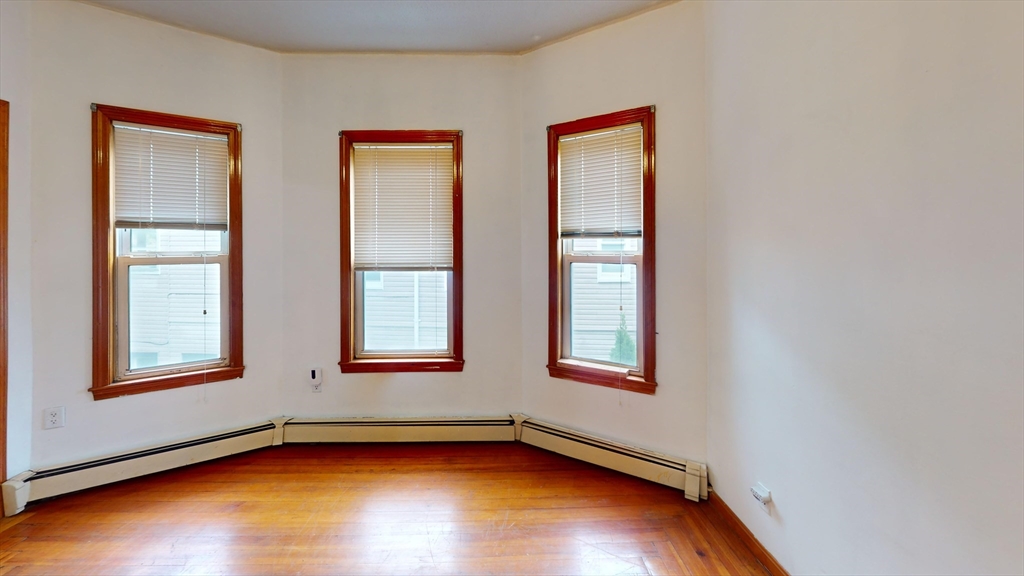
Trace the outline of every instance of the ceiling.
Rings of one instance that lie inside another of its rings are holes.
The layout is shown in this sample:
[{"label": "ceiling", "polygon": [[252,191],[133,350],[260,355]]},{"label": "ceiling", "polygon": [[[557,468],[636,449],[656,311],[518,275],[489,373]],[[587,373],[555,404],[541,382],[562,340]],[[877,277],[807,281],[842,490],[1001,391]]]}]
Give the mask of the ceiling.
[{"label": "ceiling", "polygon": [[88,0],[91,4],[255,46],[281,52],[401,52],[522,53],[576,33],[666,4],[668,0],[243,0]]}]

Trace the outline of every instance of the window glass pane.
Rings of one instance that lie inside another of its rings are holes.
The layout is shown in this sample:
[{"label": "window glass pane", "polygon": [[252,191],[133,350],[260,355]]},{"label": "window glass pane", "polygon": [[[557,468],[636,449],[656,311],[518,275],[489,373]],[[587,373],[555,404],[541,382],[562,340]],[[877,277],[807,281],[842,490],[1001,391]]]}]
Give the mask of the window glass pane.
[{"label": "window glass pane", "polygon": [[129,333],[129,369],[160,367],[182,363],[221,358],[220,305],[220,264],[175,264],[171,265],[137,265],[128,267]]},{"label": "window glass pane", "polygon": [[130,354],[130,369],[145,368],[154,367],[158,365],[158,354],[154,352],[135,352]]},{"label": "window glass pane", "polygon": [[448,351],[448,287],[451,271],[379,271],[379,277],[370,272],[359,273],[357,280],[363,281],[363,317],[364,327],[363,347],[365,352],[431,351]]},{"label": "window glass pane", "polygon": [[[636,340],[637,301],[636,264],[608,264],[572,262],[570,266],[570,335],[571,357],[606,362],[632,367],[637,367]],[[606,266],[614,277],[627,280],[611,282],[605,281],[601,278]]]},{"label": "window glass pane", "polygon": [[379,271],[367,271],[363,272],[364,282],[364,289],[383,289],[383,272]]},{"label": "window glass pane", "polygon": [[598,282],[633,282],[632,273],[636,265],[614,264],[604,263],[599,264],[597,279]]},{"label": "window glass pane", "polygon": [[571,240],[569,251],[577,254],[600,253],[608,253],[632,255],[640,252],[641,244],[641,239],[637,238],[584,238]]},{"label": "window glass pane", "polygon": [[126,231],[130,236],[130,252],[179,252],[194,253],[198,252],[213,253],[223,253],[224,238],[226,233],[222,231],[211,231],[180,229],[127,229]]}]

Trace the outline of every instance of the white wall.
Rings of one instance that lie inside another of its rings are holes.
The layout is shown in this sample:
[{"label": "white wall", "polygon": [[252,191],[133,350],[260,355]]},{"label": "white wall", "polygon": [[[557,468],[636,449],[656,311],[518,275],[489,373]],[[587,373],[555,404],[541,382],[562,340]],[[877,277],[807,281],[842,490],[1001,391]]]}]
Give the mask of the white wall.
[{"label": "white wall", "polygon": [[[33,4],[32,49],[33,92],[32,125],[33,351],[32,467],[39,467],[259,421],[277,413],[277,387],[281,377],[282,318],[282,262],[281,59],[279,55],[77,3],[49,2]],[[91,221],[90,104],[94,102],[238,122],[243,125],[244,214],[245,377],[238,380],[99,401],[87,391],[91,384]],[[66,406],[67,427],[42,431],[42,408]]]},{"label": "white wall", "polygon": [[[1023,150],[1024,50],[1021,3],[679,3],[519,56],[281,55],[74,3],[0,3],[0,96],[11,101],[11,473],[286,415],[477,415],[519,412],[674,455],[709,461],[715,489],[793,573],[924,572],[1022,572],[1024,453],[1024,246]],[[241,380],[101,401],[91,399],[90,102],[236,121],[244,125],[246,377]],[[462,129],[465,134],[465,372],[454,374],[341,375],[339,369],[339,129]],[[551,378],[547,375],[546,125],[653,103],[657,106],[658,392],[649,396]],[[758,480],[773,490],[776,501],[771,518],[757,511],[745,489]],[[67,428],[42,431],[41,409],[67,406]],[[311,365],[325,368],[325,391],[314,396],[302,378]],[[604,85],[610,71],[623,77]]]},{"label": "white wall", "polygon": [[[518,409],[520,378],[519,218],[519,72],[516,58],[499,56],[299,55],[285,57],[284,89],[285,228],[285,375],[281,382],[281,411],[288,415],[425,416],[507,414]],[[464,197],[464,369],[463,373],[345,374],[340,373],[340,214],[339,131],[358,129],[463,129]],[[324,367],[324,393],[312,394],[304,376],[308,367]]]},{"label": "white wall", "polygon": [[13,476],[29,468],[31,448],[32,380],[31,249],[31,120],[32,96],[30,55],[32,6],[30,2],[0,2],[0,98],[10,103],[9,149],[8,286],[8,438],[6,454],[8,475]]},{"label": "white wall", "polygon": [[[674,455],[704,461],[706,453],[706,358],[704,50],[702,3],[678,3],[538,50],[523,57],[522,122],[522,258],[523,410],[528,415]],[[657,392],[652,396],[548,377],[547,371],[547,318],[548,294],[546,125],[647,105],[656,105],[657,357]]]},{"label": "white wall", "polygon": [[[1024,177],[1022,171],[1024,120],[1024,4],[1017,2],[771,3],[708,4],[709,214],[709,463],[715,489],[791,573],[1020,573],[1024,571],[1022,487],[1024,483],[1024,339]],[[759,480],[773,491],[773,516],[762,514],[745,490]]]}]

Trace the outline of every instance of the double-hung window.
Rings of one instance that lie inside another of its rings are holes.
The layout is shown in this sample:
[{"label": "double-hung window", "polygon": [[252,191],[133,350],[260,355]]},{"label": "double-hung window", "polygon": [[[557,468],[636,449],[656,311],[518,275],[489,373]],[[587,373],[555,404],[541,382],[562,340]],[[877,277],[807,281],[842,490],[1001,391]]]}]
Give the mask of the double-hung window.
[{"label": "double-hung window", "polygon": [[654,108],[646,107],[549,126],[548,133],[549,219],[549,374],[554,377],[652,394],[655,390],[654,159]]},{"label": "double-hung window", "polygon": [[93,108],[94,171],[94,381],[92,392],[97,399],[236,378],[242,376],[240,130],[236,124],[97,105]]},{"label": "double-hung window", "polygon": [[461,371],[464,364],[462,352],[462,309],[461,132],[455,131],[342,131],[341,138],[342,270],[342,372]]}]

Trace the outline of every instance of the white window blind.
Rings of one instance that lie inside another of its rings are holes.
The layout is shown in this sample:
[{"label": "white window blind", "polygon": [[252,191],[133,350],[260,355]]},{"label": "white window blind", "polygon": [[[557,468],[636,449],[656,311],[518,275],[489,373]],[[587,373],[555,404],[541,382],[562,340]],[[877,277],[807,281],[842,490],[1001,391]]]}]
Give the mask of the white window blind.
[{"label": "white window blind", "polygon": [[116,227],[181,228],[217,230],[228,230],[228,144],[225,136],[114,122],[114,218]]},{"label": "white window blind", "polygon": [[453,249],[453,150],[451,145],[357,145],[353,146],[354,182],[354,267],[360,270],[391,269],[430,270],[451,270],[454,264]]},{"label": "white window blind", "polygon": [[642,236],[642,130],[639,123],[609,130],[559,137],[560,219],[560,233],[562,237]]}]

